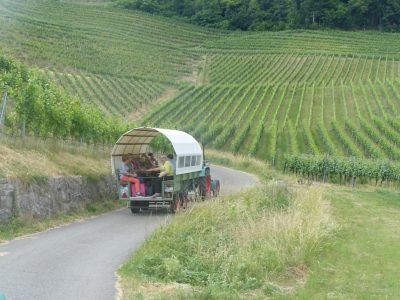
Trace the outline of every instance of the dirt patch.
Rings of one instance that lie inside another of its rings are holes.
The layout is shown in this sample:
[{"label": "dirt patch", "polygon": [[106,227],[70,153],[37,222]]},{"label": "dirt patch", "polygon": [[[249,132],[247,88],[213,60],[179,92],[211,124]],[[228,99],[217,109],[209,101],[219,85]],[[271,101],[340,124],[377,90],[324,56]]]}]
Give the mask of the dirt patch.
[{"label": "dirt patch", "polygon": [[135,109],[135,111],[131,113],[128,117],[129,120],[138,120],[138,121],[142,120],[144,116],[148,114],[153,108],[158,106],[170,100],[176,96],[179,92],[179,90],[173,87],[171,87],[166,89],[162,95],[160,96],[154,101],[140,108]]},{"label": "dirt patch", "polygon": [[176,294],[179,290],[185,293],[189,294],[195,289],[190,285],[186,284],[174,283],[150,282],[145,282],[131,278],[121,278],[118,274],[116,287],[117,287],[117,300],[126,299],[141,299],[141,298],[149,300],[152,299],[160,299],[161,296],[166,299],[174,299]]}]

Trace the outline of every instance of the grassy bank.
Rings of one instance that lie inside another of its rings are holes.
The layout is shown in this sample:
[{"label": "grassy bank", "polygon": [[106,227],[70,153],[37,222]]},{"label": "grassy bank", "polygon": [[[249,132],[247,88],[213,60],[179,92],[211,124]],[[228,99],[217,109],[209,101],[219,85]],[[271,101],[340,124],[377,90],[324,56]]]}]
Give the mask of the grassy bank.
[{"label": "grassy bank", "polygon": [[124,299],[222,299],[263,298],[271,295],[290,292],[305,280],[309,266],[330,239],[336,225],[329,216],[329,206],[324,200],[324,193],[319,189],[297,189],[287,186],[280,181],[249,190],[244,193],[198,204],[187,213],[178,216],[169,226],[159,229],[129,261],[120,270]]},{"label": "grassy bank", "polygon": [[31,138],[0,138],[0,178],[18,178],[29,182],[46,177],[58,175],[80,175],[92,178],[110,174],[110,165],[109,160],[110,148],[106,146],[94,145],[90,146],[86,145],[82,145],[68,141],[62,141],[50,139],[46,140]]},{"label": "grassy bank", "polygon": [[[100,176],[110,175],[109,147],[100,145],[82,145],[68,141],[63,141],[50,139],[46,140],[31,138],[6,138],[4,137],[0,139],[0,178],[17,178],[28,183],[39,183],[44,181],[51,176],[70,176],[79,175],[88,177],[91,180],[97,180]],[[53,218],[46,220],[42,220],[14,218],[8,224],[0,225],[0,240],[8,240],[23,235],[41,231],[57,226],[96,215],[119,208],[121,206],[110,199],[110,200],[94,203],[89,203],[85,207],[76,210],[69,214],[61,214]]]},{"label": "grassy bank", "polygon": [[259,160],[258,159],[243,155],[236,155],[229,152],[218,151],[211,149],[206,149],[205,153],[206,155],[206,160],[210,161],[212,165],[213,164],[220,165],[231,168],[244,171],[249,173],[257,175],[260,179],[267,180],[274,178],[282,178],[289,179],[289,177],[285,177],[279,172],[273,170],[268,162]]}]

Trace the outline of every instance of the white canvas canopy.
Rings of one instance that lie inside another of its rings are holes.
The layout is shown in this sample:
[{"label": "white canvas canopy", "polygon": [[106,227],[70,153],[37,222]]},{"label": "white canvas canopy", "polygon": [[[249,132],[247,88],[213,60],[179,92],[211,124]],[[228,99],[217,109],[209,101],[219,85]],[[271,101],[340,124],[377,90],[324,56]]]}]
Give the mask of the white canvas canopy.
[{"label": "white canvas canopy", "polygon": [[203,159],[203,152],[199,143],[190,135],[182,131],[166,129],[141,127],[133,129],[123,134],[116,143],[112,151],[111,158],[112,171],[115,176],[115,170],[119,167],[122,162],[122,156],[129,153],[136,154],[144,154],[151,151],[150,144],[153,139],[160,134],[164,135],[171,143],[174,149],[176,156],[176,166],[175,173],[176,175],[199,171],[202,169]]}]

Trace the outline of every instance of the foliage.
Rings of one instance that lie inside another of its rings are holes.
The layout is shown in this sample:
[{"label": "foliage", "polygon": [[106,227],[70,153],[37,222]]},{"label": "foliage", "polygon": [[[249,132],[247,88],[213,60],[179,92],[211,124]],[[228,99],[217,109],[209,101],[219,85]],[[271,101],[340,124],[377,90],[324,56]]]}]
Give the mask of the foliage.
[{"label": "foliage", "polygon": [[89,143],[108,143],[113,142],[129,127],[114,118],[106,118],[105,115],[93,106],[83,103],[78,99],[70,97],[46,79],[38,72],[34,70],[30,70],[25,66],[1,56],[0,65],[0,89],[8,88],[8,93],[14,109],[7,117],[7,124],[11,133],[16,134],[32,134],[38,137],[54,137],[64,139],[68,138]]},{"label": "foliage", "polygon": [[248,0],[226,1],[210,0],[212,1],[192,0],[177,1],[173,0],[116,0],[119,5],[131,9],[137,9],[152,13],[157,13],[168,16],[176,15],[185,18],[195,24],[233,30],[279,30],[293,28],[307,28],[330,27],[348,29],[370,28],[381,29],[392,31],[400,29],[400,6],[396,0],[367,0],[349,1],[341,0],[337,1],[331,0],[324,1],[312,0],[300,0],[283,2],[278,0]]},{"label": "foliage", "polygon": [[152,151],[167,154],[174,154],[174,149],[171,143],[168,138],[163,135],[158,135],[151,141],[150,145],[149,145],[152,150]]},{"label": "foliage", "polygon": [[289,155],[285,157],[284,167],[284,171],[296,173],[296,175],[306,176],[313,179],[327,181],[330,179],[339,179],[341,183],[354,183],[355,179],[358,178],[362,180],[374,180],[375,183],[382,182],[400,182],[400,164],[392,162],[388,160],[370,160],[353,157],[354,158],[347,158],[330,156],[300,155]]}]

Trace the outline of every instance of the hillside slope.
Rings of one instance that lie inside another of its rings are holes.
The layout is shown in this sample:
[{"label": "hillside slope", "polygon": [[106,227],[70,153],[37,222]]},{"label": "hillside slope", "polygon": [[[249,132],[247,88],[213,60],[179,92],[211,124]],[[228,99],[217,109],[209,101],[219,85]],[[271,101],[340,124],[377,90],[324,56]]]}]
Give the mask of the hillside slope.
[{"label": "hillside slope", "polygon": [[[116,8],[106,1],[50,1],[0,0],[0,46],[2,51],[39,68],[67,90],[95,104],[112,115],[129,119],[133,116],[143,116],[145,111],[153,110],[137,123],[182,129],[194,134],[198,139],[212,147],[256,156],[278,164],[286,153],[298,154],[303,153],[366,157],[377,159],[400,159],[400,122],[397,118],[400,110],[400,35],[380,32],[294,31],[251,33],[216,31],[190,25],[174,20]],[[164,100],[175,94],[171,101]]]},{"label": "hillside slope", "polygon": [[96,104],[106,112],[127,118],[132,111],[155,101],[166,92],[167,88],[177,81],[192,80],[192,65],[196,64],[197,54],[190,53],[187,49],[196,47],[206,39],[212,39],[221,35],[204,29],[188,25],[181,26],[164,18],[159,18],[114,8],[101,2],[87,3],[71,3],[59,1],[18,1],[0,0],[0,48],[6,55],[15,57],[25,63],[37,66],[69,92]]},{"label": "hillside slope", "polygon": [[203,80],[201,86],[191,87],[183,91],[173,100],[147,116],[143,123],[159,126],[175,126],[191,132],[204,143],[216,148],[252,155],[269,160],[273,163],[282,162],[282,157],[288,153],[330,154],[337,156],[352,156],[400,160],[400,124],[398,119],[400,108],[400,86],[399,35],[370,32],[335,32],[288,31],[276,33],[233,34],[217,41],[207,42],[200,51],[205,55],[204,64],[200,76]]}]

